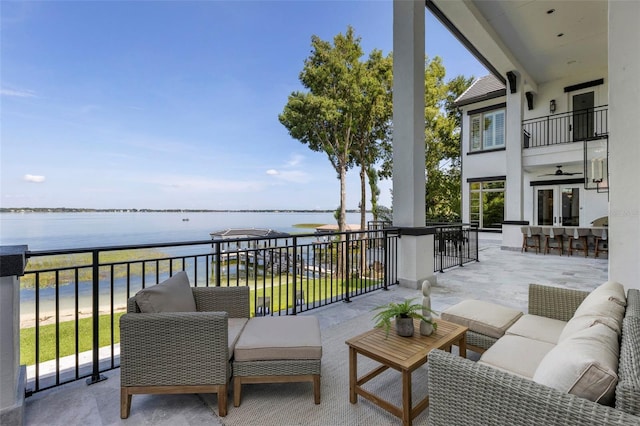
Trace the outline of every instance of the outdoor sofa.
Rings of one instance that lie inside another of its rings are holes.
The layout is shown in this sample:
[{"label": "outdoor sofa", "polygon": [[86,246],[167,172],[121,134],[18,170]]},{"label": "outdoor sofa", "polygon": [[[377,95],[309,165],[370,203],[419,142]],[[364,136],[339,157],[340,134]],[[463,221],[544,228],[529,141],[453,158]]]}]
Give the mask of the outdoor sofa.
[{"label": "outdoor sofa", "polygon": [[[434,350],[429,355],[429,424],[437,425],[640,425],[640,291],[634,289],[616,294],[610,283],[606,283],[591,293],[531,284],[529,291],[529,312],[508,327],[504,336],[497,339],[471,331],[473,343],[485,351],[477,363],[440,350]],[[594,301],[594,294],[605,297],[606,301]],[[518,321],[526,323],[529,327],[518,326]],[[598,312],[607,314],[596,319]],[[610,364],[612,353],[615,366]]]}]

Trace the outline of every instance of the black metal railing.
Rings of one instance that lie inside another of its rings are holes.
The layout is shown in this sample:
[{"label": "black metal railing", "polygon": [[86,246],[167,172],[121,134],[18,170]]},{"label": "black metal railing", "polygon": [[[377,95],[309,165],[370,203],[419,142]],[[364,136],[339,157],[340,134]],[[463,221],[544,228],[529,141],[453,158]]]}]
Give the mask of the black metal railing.
[{"label": "black metal railing", "polygon": [[292,315],[340,301],[349,301],[352,297],[397,284],[397,231],[382,228],[372,231],[295,235],[279,238],[240,238],[143,245],[101,247],[27,252],[29,263],[21,282],[21,364],[27,364],[28,392],[36,392],[86,377],[89,383],[101,381],[101,373],[119,366],[119,316],[125,312],[127,299],[141,289],[162,281],[178,271],[185,270],[193,286],[249,286],[251,290],[251,311],[253,315]]},{"label": "black metal railing", "polygon": [[530,148],[582,141],[601,138],[608,134],[608,106],[604,105],[593,108],[578,110],[531,119],[523,120],[522,124],[524,136],[524,148]]},{"label": "black metal railing", "polygon": [[474,261],[479,261],[478,250],[478,228],[467,224],[450,224],[445,226],[436,226],[436,231],[434,237],[434,271],[444,272],[445,269],[457,266],[462,266],[466,263]]}]

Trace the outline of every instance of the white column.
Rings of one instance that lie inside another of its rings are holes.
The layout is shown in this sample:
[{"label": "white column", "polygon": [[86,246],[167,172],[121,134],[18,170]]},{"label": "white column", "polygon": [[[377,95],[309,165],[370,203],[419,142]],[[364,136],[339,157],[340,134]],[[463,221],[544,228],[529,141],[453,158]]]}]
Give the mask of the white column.
[{"label": "white column", "polygon": [[608,44],[609,94],[609,176],[610,180],[609,201],[609,278],[621,283],[627,288],[640,288],[640,205],[640,133],[638,129],[638,117],[640,117],[640,54],[640,25],[640,1],[609,1]]},{"label": "white column", "polygon": [[10,424],[14,425],[23,424],[24,412],[25,369],[20,367],[20,289],[19,276],[23,275],[26,264],[24,253],[28,247],[25,246],[0,246],[0,424]]},{"label": "white column", "polygon": [[523,220],[523,183],[522,150],[523,140],[522,123],[525,98],[523,87],[522,79],[518,73],[516,73],[516,93],[511,93],[511,89],[509,84],[507,84],[506,109],[506,130],[505,134],[506,158],[506,178],[505,201],[505,220],[510,221],[519,221]]},{"label": "white column", "polygon": [[[425,226],[425,137],[424,111],[425,35],[425,5],[423,1],[394,0],[393,47],[394,56],[393,139],[393,220],[395,226],[412,228]],[[399,243],[398,261],[399,281],[401,285],[419,289],[423,279],[433,276],[433,236],[410,232],[401,236]]]}]

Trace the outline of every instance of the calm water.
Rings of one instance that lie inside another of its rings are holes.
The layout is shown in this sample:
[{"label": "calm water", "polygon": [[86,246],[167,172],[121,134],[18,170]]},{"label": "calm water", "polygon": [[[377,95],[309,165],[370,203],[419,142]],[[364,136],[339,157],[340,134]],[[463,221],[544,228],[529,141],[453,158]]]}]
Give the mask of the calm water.
[{"label": "calm water", "polygon": [[[0,245],[28,245],[29,251],[117,245],[143,244],[203,240],[209,239],[211,232],[232,228],[252,228],[271,229],[292,233],[311,233],[314,229],[294,228],[295,224],[306,223],[334,224],[335,220],[332,213],[226,213],[0,213]],[[347,223],[359,223],[359,214],[351,213],[347,215]],[[190,221],[182,221],[186,217]]]}]

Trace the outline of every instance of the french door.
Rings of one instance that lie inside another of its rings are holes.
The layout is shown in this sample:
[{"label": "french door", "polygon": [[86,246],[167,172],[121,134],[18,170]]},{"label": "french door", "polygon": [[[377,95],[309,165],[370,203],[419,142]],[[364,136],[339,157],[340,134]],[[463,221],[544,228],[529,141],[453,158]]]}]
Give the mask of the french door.
[{"label": "french door", "polygon": [[572,95],[572,106],[573,114],[572,121],[573,141],[579,141],[588,139],[594,136],[595,129],[594,116],[594,102],[595,100],[594,91],[583,93]]},{"label": "french door", "polygon": [[536,188],[536,224],[539,226],[580,226],[580,214],[581,204],[580,197],[581,185],[554,185],[552,186],[541,186]]}]

